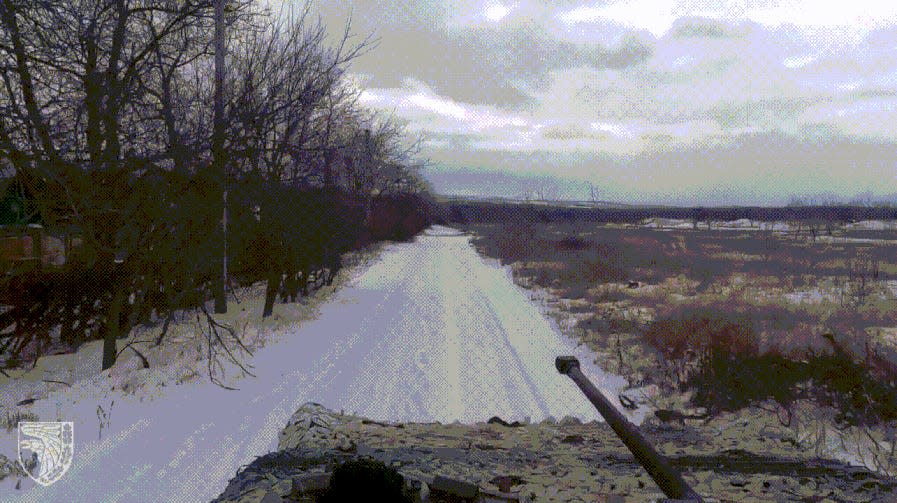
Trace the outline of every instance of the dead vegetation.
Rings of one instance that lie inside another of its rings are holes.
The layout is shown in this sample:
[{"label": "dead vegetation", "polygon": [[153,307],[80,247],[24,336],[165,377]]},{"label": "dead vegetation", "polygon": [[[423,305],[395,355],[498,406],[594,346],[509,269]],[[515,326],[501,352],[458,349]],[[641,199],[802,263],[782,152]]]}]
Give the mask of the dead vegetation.
[{"label": "dead vegetation", "polygon": [[[816,430],[841,435],[866,436],[865,456],[879,469],[894,470],[893,439],[897,426],[897,358],[897,341],[881,334],[897,333],[897,235],[892,231],[849,231],[838,225],[823,226],[825,239],[817,232],[773,231],[771,223],[758,229],[659,229],[591,223],[526,223],[526,230],[514,229],[512,223],[471,225],[479,251],[511,265],[521,283],[545,289],[558,297],[570,299],[568,311],[576,319],[575,334],[596,352],[608,370],[625,375],[633,387],[655,384],[665,393],[683,397],[691,407],[712,417],[758,407],[776,413],[782,426],[807,431],[813,413],[806,413],[808,404],[827,424]],[[795,435],[796,442],[821,443],[820,436]]]}]

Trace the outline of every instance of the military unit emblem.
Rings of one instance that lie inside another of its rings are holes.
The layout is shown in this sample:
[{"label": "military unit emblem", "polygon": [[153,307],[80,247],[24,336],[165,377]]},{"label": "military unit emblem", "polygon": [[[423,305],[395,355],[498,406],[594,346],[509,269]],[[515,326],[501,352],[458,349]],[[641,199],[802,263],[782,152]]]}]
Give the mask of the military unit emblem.
[{"label": "military unit emblem", "polygon": [[[67,471],[71,465],[73,457],[73,422],[18,422],[18,460],[24,471],[34,480],[41,485],[48,486],[59,480]],[[25,456],[24,451],[31,451],[31,456]],[[36,456],[36,464],[32,461]]]}]

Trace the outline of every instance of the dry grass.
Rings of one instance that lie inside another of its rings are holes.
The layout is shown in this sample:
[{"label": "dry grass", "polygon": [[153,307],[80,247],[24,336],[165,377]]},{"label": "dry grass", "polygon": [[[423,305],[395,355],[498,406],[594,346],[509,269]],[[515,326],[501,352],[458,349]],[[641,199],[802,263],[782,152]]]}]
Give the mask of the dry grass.
[{"label": "dry grass", "polygon": [[31,412],[24,412],[16,411],[12,414],[8,411],[6,411],[5,417],[0,418],[2,421],[2,426],[8,434],[9,433],[18,428],[18,423],[24,421],[38,421],[39,419],[37,415]]},{"label": "dry grass", "polygon": [[[806,234],[753,231],[624,228],[587,223],[546,224],[522,223],[473,226],[481,252],[514,265],[515,274],[525,282],[577,301],[577,312],[587,314],[576,326],[581,338],[605,357],[616,357],[618,369],[631,371],[630,382],[656,382],[670,389],[690,390],[693,401],[713,411],[735,410],[750,404],[771,400],[785,405],[806,397],[839,409],[839,421],[849,424],[897,420],[897,371],[870,354],[865,344],[869,327],[897,327],[897,300],[886,284],[897,270],[893,244],[897,234],[892,231],[845,235],[833,240],[815,239]],[[851,240],[856,237],[883,240],[875,243]]]}]

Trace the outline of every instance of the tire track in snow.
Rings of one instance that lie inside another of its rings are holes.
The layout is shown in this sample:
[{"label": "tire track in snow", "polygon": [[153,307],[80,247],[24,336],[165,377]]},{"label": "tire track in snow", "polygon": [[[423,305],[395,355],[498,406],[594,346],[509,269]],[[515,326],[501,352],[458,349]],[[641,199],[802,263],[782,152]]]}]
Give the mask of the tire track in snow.
[{"label": "tire track in snow", "polygon": [[[1,501],[207,501],[217,495],[240,466],[275,448],[278,432],[301,403],[312,400],[334,409],[346,409],[374,419],[413,421],[478,421],[497,414],[506,419],[571,415],[585,419],[595,418],[594,409],[566,378],[557,374],[552,361],[561,352],[573,352],[570,346],[511,280],[506,268],[496,267],[478,256],[467,237],[420,236],[415,242],[388,245],[380,257],[318,310],[318,316],[256,351],[251,360],[257,377],[239,380],[239,391],[225,391],[204,381],[166,387],[164,396],[143,402],[118,395],[98,384],[96,388],[73,387],[34,404],[43,419],[74,420],[77,442],[73,466],[61,481],[47,488],[23,485],[22,492],[0,487]],[[111,426],[100,441],[77,432],[96,431],[96,407],[116,400]],[[580,359],[600,386],[605,376]]]}]

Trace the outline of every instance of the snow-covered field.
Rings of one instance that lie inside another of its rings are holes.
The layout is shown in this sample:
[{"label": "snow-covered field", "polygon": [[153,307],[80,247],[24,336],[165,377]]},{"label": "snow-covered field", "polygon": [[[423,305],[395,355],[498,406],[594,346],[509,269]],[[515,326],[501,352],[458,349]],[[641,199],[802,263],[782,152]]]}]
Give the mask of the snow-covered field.
[{"label": "snow-covered field", "polygon": [[[710,226],[715,230],[757,230],[781,232],[790,232],[796,230],[795,224],[787,222],[775,222],[755,221],[748,219],[739,219],[732,221],[709,221]],[[694,229],[694,221],[687,219],[657,218],[649,218],[642,221],[640,225],[645,228],[674,229]],[[886,231],[897,230],[897,221],[890,220],[886,221],[878,220],[864,220],[845,224],[841,227],[845,230]],[[698,226],[702,229],[706,229],[708,222],[703,220]],[[871,242],[879,240],[859,240]]]},{"label": "snow-covered field", "polygon": [[[0,501],[64,502],[87,501],[205,502],[218,495],[240,466],[276,447],[277,433],[300,404],[308,401],[378,419],[410,421],[473,422],[497,415],[507,420],[573,416],[590,421],[598,415],[574,384],[554,370],[554,358],[562,353],[579,355],[585,373],[614,396],[626,384],[622,378],[607,375],[592,363],[594,357],[562,335],[529,299],[527,292],[513,284],[509,270],[477,256],[467,237],[445,228],[435,228],[412,243],[389,245],[372,265],[347,272],[354,277],[323,306],[315,319],[288,324],[250,359],[256,377],[236,380],[237,391],[224,390],[202,377],[188,382],[126,393],[109,386],[108,372],[84,379],[41,399],[28,408],[44,420],[74,421],[75,458],[66,476],[50,487],[36,486],[27,479],[17,491],[11,476],[0,485]],[[16,434],[0,432],[0,453],[15,458]],[[204,372],[204,362],[197,363],[200,372]]]}]

